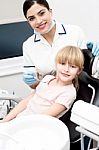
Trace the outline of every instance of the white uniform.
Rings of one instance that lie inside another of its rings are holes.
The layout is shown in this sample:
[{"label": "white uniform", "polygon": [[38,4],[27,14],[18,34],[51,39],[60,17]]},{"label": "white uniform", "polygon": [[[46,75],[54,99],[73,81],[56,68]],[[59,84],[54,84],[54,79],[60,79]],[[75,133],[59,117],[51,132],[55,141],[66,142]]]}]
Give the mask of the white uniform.
[{"label": "white uniform", "polygon": [[[61,24],[57,22],[56,23],[56,31],[52,45],[49,44],[39,33],[35,33],[30,37],[23,43],[23,50],[24,62],[24,66],[27,66],[28,69],[28,66],[36,66],[36,67],[39,71],[39,72],[43,74],[43,75],[55,69],[55,57],[57,52],[62,48],[69,45],[72,46],[77,46],[83,49],[84,48],[86,48],[86,42],[82,29],[80,27],[73,25],[67,25]],[[25,69],[26,71],[26,68]]]}]

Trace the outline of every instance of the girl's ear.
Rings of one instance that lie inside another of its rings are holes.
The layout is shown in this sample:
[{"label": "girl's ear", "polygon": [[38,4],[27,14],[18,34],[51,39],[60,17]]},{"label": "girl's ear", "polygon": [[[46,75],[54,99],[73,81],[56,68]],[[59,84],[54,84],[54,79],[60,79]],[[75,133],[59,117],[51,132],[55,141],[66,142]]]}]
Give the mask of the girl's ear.
[{"label": "girl's ear", "polygon": [[81,70],[80,68],[77,74],[78,75],[82,72],[82,68]]}]

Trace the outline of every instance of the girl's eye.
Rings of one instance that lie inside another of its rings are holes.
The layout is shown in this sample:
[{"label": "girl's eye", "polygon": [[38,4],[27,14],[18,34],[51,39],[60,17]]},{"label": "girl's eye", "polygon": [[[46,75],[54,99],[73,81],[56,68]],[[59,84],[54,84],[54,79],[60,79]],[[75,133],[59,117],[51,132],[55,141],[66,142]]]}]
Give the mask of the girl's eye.
[{"label": "girl's eye", "polygon": [[74,68],[78,67],[77,66],[70,64],[70,67]]},{"label": "girl's eye", "polygon": [[66,64],[62,62],[61,64],[64,65]]}]

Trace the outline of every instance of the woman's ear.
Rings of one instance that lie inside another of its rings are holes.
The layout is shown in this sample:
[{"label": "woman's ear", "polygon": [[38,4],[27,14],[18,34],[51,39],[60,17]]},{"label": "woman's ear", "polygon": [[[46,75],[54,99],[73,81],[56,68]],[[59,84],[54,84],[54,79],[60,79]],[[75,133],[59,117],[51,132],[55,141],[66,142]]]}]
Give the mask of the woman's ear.
[{"label": "woman's ear", "polygon": [[52,10],[53,9],[49,9],[50,14],[53,15],[52,12],[53,14]]},{"label": "woman's ear", "polygon": [[49,10],[52,14],[52,9],[50,9]]}]

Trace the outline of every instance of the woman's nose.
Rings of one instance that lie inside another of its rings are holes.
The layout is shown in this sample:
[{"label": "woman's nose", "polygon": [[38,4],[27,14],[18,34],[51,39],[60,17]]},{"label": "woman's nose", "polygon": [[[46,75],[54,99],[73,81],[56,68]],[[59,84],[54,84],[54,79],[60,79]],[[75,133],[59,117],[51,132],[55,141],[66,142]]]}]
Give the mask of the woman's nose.
[{"label": "woman's nose", "polygon": [[36,17],[36,23],[38,24],[42,22],[40,21],[42,21],[40,17]]}]

